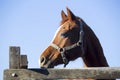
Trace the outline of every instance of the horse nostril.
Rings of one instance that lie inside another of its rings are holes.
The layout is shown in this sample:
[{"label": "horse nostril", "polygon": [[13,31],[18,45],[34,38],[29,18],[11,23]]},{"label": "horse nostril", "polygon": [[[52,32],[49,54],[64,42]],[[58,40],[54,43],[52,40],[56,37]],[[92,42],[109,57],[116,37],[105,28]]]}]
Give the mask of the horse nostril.
[{"label": "horse nostril", "polygon": [[46,58],[44,57],[41,58],[41,63],[45,63],[46,62]]}]

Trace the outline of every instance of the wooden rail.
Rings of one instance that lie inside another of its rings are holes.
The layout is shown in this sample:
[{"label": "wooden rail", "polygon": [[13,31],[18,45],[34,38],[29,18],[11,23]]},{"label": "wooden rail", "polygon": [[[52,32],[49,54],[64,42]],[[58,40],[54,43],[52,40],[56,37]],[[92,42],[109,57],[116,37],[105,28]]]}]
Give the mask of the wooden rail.
[{"label": "wooden rail", "polygon": [[111,79],[120,78],[120,67],[94,67],[88,68],[72,69],[39,69],[33,68],[35,69],[29,69],[27,68],[28,66],[27,56],[25,55],[20,55],[20,47],[10,47],[9,56],[10,54],[9,61],[10,59],[9,64],[9,68],[11,69],[8,69],[4,70],[4,80],[33,80],[50,79],[82,79],[82,78],[86,79],[90,78],[95,79]]},{"label": "wooden rail", "polygon": [[48,79],[79,79],[83,78],[88,79],[88,78],[97,79],[111,79],[120,78],[120,68],[115,68],[101,67],[99,68],[87,68],[83,69],[85,68],[79,69],[8,69],[4,71],[4,80],[30,80],[28,79],[33,80]]}]

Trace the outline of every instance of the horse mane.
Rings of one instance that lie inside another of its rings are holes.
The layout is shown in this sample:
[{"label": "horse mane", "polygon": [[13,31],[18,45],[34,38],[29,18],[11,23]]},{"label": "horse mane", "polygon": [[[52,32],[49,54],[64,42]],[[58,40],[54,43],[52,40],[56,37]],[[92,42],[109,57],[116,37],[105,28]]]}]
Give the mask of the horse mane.
[{"label": "horse mane", "polygon": [[103,50],[101,46],[100,42],[93,31],[92,30],[83,20],[81,20],[83,23],[84,28],[85,36],[84,36],[86,41],[85,42],[86,46],[86,50],[84,51],[86,51],[84,57],[83,56],[83,61],[84,61],[86,66],[91,67],[107,67],[108,65],[107,61],[104,55]]}]

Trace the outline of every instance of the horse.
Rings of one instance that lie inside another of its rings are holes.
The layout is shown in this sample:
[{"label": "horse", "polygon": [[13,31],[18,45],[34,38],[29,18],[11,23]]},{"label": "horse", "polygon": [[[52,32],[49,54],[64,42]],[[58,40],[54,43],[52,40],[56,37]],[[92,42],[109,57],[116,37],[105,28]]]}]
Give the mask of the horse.
[{"label": "horse", "polygon": [[82,58],[84,63],[86,67],[109,67],[109,66],[103,52],[103,50],[99,40],[91,28],[79,17],[74,15],[72,11],[68,8],[67,9],[67,16],[63,10],[61,12],[61,16],[62,18],[61,23],[55,34],[51,43],[48,47],[44,50],[39,59],[39,62],[41,66],[41,68],[53,68],[58,65],[63,63],[65,68],[66,66],[69,62],[74,60],[80,57]]}]

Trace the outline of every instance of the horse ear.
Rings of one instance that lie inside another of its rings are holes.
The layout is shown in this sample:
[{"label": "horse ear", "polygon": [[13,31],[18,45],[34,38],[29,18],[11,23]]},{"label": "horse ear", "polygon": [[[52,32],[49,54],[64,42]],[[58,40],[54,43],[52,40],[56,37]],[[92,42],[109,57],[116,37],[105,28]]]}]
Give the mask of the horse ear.
[{"label": "horse ear", "polygon": [[65,14],[63,10],[61,12],[62,21],[65,21],[67,19],[67,15]]},{"label": "horse ear", "polygon": [[67,6],[67,9],[68,19],[73,20],[77,19],[76,18],[75,16],[69,8]]}]

